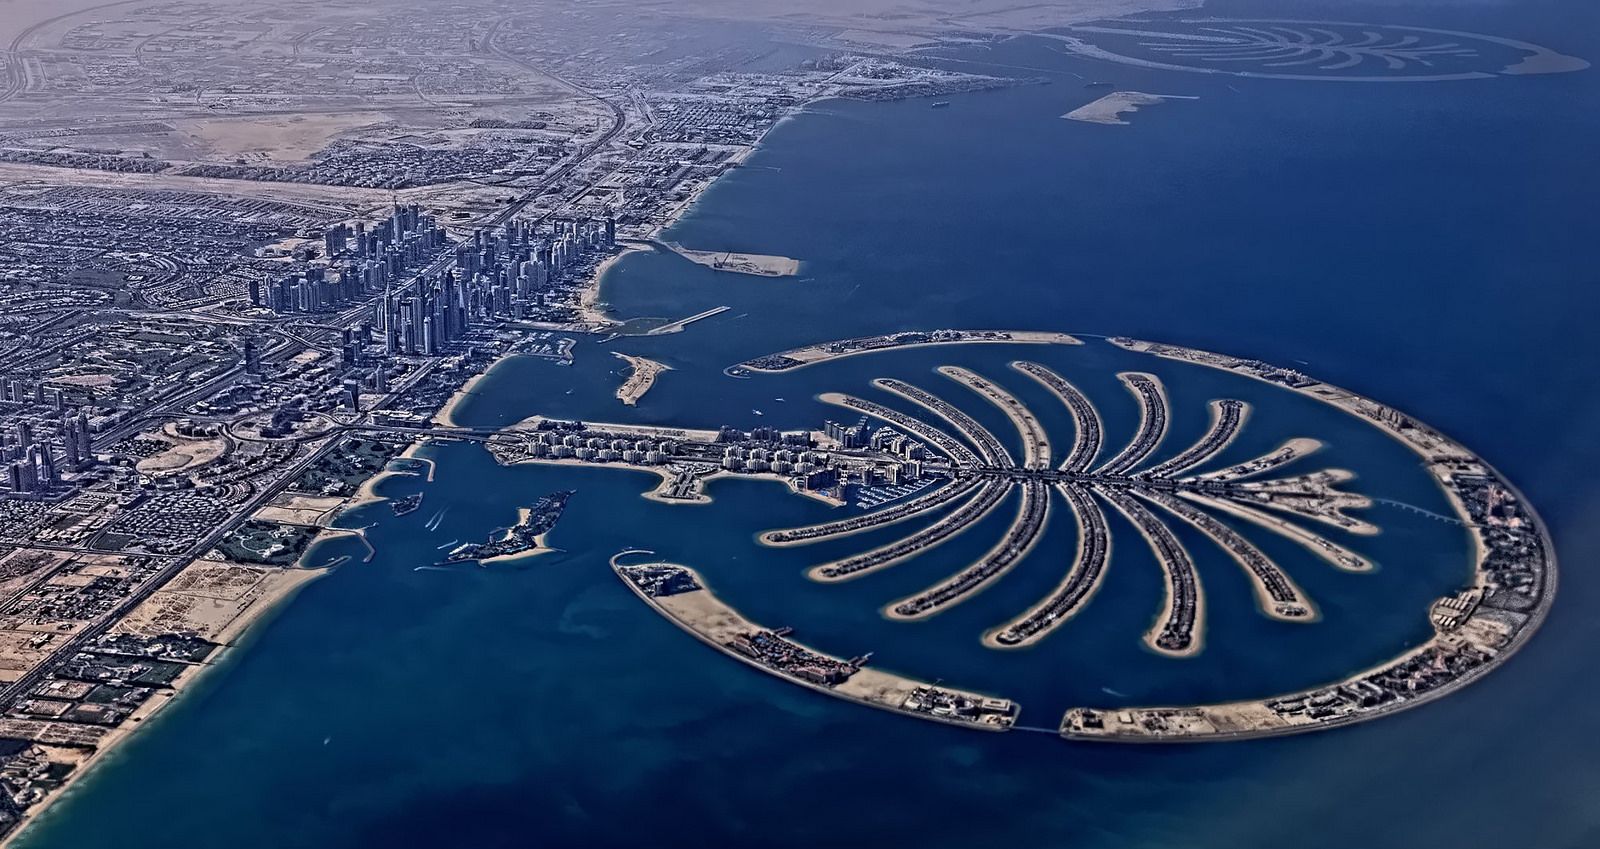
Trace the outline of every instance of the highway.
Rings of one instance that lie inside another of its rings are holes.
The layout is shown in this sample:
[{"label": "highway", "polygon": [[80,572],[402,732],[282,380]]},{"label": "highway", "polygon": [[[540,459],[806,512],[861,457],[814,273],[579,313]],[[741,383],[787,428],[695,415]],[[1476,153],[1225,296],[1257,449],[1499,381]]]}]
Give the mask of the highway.
[{"label": "highway", "polygon": [[130,612],[152,594],[160,589],[199,556],[217,544],[224,536],[286,487],[312,464],[336,444],[338,440],[331,440],[290,467],[278,482],[259,491],[236,510],[233,516],[165,566],[106,614],[81,630],[51,652],[49,657],[0,690],[0,704],[11,705],[38,684],[45,676],[62,662],[70,658],[118,623]]}]

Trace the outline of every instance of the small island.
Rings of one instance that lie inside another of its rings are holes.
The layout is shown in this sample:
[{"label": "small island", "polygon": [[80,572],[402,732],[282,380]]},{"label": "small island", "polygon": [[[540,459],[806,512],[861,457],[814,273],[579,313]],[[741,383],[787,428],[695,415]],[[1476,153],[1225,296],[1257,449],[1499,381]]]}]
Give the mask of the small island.
[{"label": "small island", "polygon": [[472,561],[485,565],[506,560],[530,553],[548,551],[543,539],[560,519],[574,491],[562,490],[543,497],[531,507],[519,509],[519,523],[505,530],[500,536],[485,543],[465,543],[451,550],[441,565]]},{"label": "small island", "polygon": [[670,366],[647,358],[613,351],[614,356],[626,362],[631,368],[628,376],[616,391],[616,396],[624,405],[633,406],[650,390],[661,372],[671,370]]},{"label": "small island", "polygon": [[768,277],[790,277],[799,274],[800,261],[789,257],[721,251],[702,251],[688,249],[674,243],[661,243],[668,249],[690,261],[717,271]]},{"label": "small island", "polygon": [[1198,98],[1192,96],[1162,95],[1131,91],[1115,91],[1066,113],[1062,117],[1069,120],[1107,125],[1124,126],[1130,123],[1122,116],[1140,111],[1141,107],[1156,105],[1173,100],[1193,100]]},{"label": "small island", "polygon": [[420,507],[423,499],[423,493],[416,493],[398,498],[390,502],[390,506],[395,516],[403,516],[415,511]]}]

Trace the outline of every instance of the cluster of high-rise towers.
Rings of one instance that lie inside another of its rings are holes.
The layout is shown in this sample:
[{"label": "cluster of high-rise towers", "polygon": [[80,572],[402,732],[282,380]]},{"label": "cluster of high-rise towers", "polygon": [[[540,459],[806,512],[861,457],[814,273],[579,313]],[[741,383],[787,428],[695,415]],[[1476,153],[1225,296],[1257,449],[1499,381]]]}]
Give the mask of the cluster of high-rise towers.
[{"label": "cluster of high-rise towers", "polygon": [[571,267],[593,251],[608,249],[615,244],[615,219],[566,221],[543,225],[514,221],[500,228],[476,230],[468,241],[453,242],[434,218],[413,205],[397,206],[388,218],[370,227],[360,222],[333,226],[324,235],[325,263],[310,263],[262,289],[252,285],[251,301],[280,313],[311,313],[336,310],[382,292],[372,328],[382,337],[386,354],[437,354],[443,345],[464,333],[469,322],[497,317],[525,317],[544,307],[546,295]]},{"label": "cluster of high-rise towers", "polygon": [[574,264],[593,251],[609,249],[615,242],[615,220],[561,222],[542,232],[538,226],[515,221],[498,230],[477,230],[471,239],[455,245],[453,265],[447,273],[421,275],[413,286],[386,289],[377,307],[374,329],[383,336],[385,354],[436,355],[443,345],[463,335],[470,323],[497,318],[527,317],[546,306],[546,296]]},{"label": "cluster of high-rise towers", "polygon": [[7,485],[15,496],[24,496],[44,493],[56,488],[63,470],[79,470],[91,460],[91,439],[87,413],[79,412],[75,417],[63,413],[59,430],[62,456],[58,458],[50,441],[36,438],[31,424],[26,421],[16,422],[14,437],[0,430],[0,462],[5,464]]}]

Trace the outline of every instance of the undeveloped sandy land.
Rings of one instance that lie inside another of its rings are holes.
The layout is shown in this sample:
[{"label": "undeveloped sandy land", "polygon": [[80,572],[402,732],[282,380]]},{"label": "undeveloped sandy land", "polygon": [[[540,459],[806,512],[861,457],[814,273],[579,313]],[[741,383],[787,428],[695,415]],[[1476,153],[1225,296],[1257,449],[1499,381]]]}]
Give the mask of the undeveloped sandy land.
[{"label": "undeveloped sandy land", "polygon": [[227,442],[222,436],[199,438],[179,436],[170,425],[160,431],[140,434],[144,438],[167,442],[170,448],[141,459],[136,465],[136,470],[146,475],[165,475],[176,474],[205,465],[221,457],[227,451]]},{"label": "undeveloped sandy land", "polygon": [[44,659],[54,647],[55,638],[48,634],[42,634],[30,631],[0,630],[0,682],[8,683],[16,680]]},{"label": "undeveloped sandy land", "polygon": [[338,510],[347,500],[339,496],[323,496],[292,492],[285,492],[272,499],[268,505],[257,511],[253,518],[265,521],[303,525],[324,525],[336,516]]},{"label": "undeveloped sandy land", "polygon": [[206,639],[223,643],[236,638],[248,624],[267,612],[277,601],[307,582],[323,574],[322,570],[271,568],[214,560],[199,560],[187,567],[164,588],[150,596],[115,627],[117,632],[153,636],[165,633],[191,631]]},{"label": "undeveloped sandy land", "polygon": [[[680,625],[724,649],[729,655],[770,673],[812,689],[892,710],[901,710],[907,696],[918,687],[928,685],[924,682],[876,669],[861,668],[846,681],[831,688],[815,685],[752,661],[725,648],[737,635],[761,630],[762,626],[749,621],[706,589],[646,600]],[[941,685],[941,689],[965,695],[976,700],[987,697]],[[809,650],[828,657],[834,656],[797,642]],[[703,578],[689,570],[703,587]]]},{"label": "undeveloped sandy land", "polygon": [[342,134],[391,120],[388,113],[372,111],[336,114],[271,115],[177,120],[168,122],[183,136],[192,158],[223,160],[243,159],[251,163],[303,162]]},{"label": "undeveloped sandy land", "polygon": [[68,557],[66,553],[39,549],[18,549],[0,559],[0,599],[9,599],[46,571],[66,561]]}]

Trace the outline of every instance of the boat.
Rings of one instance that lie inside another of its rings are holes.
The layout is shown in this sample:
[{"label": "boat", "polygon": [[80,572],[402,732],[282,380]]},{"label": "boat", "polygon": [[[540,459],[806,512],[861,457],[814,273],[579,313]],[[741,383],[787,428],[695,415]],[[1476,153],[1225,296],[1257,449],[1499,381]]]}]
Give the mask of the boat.
[{"label": "boat", "polygon": [[950,105],[950,101],[937,101],[931,104],[931,108],[935,108],[935,109],[947,107]]}]

